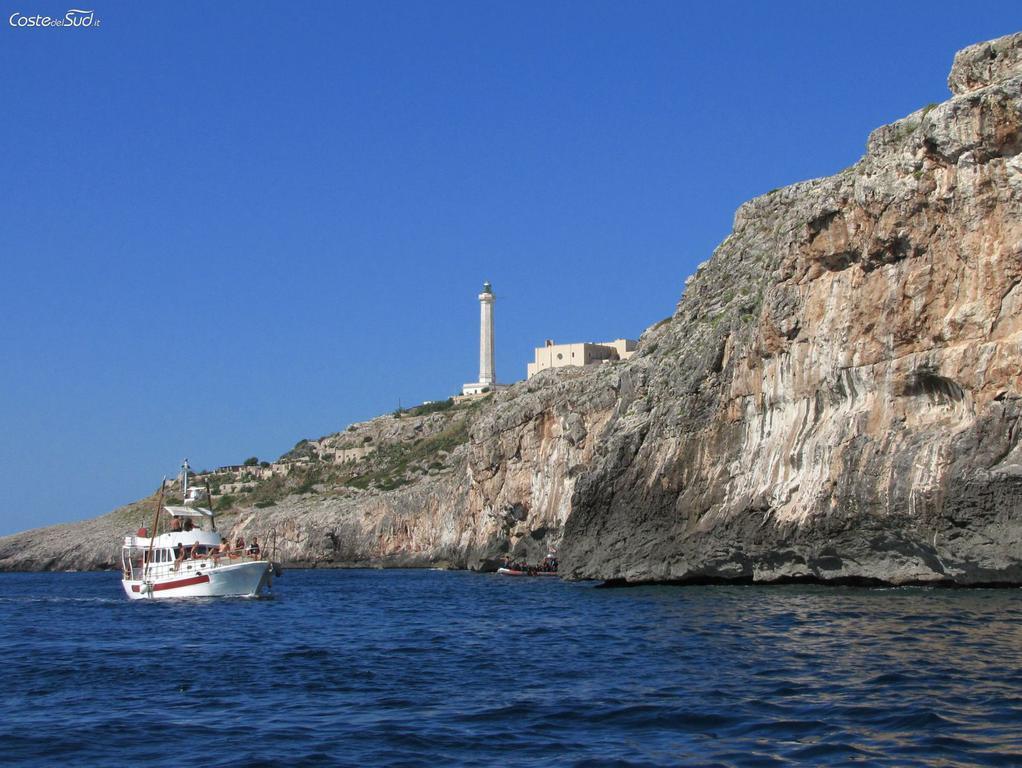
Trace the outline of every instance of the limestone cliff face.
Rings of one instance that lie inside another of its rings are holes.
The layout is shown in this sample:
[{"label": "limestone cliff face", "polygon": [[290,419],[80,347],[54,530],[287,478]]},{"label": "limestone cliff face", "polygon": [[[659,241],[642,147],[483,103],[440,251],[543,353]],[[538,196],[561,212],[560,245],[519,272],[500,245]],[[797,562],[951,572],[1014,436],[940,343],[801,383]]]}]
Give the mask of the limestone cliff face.
[{"label": "limestone cliff face", "polygon": [[[725,579],[877,579],[887,582],[1022,583],[1022,33],[972,47],[957,54],[949,80],[953,97],[873,132],[861,162],[834,177],[798,183],[748,202],[736,213],[734,231],[689,281],[672,318],[649,329],[631,360],[584,369],[549,370],[474,407],[398,421],[382,418],[297,448],[289,457],[309,463],[248,493],[222,519],[231,535],[276,537],[283,560],[308,564],[445,565],[486,569],[503,551],[534,560],[557,546],[566,576],[630,581]],[[0,538],[0,568],[112,566],[118,536],[138,523],[136,505],[89,523]]]},{"label": "limestone cliff face", "polygon": [[288,563],[314,565],[446,566],[460,568],[492,568],[503,552],[537,562],[560,543],[578,477],[594,460],[600,436],[618,404],[622,378],[609,368],[596,384],[587,371],[569,370],[548,381],[520,385],[510,392],[503,392],[474,415],[468,441],[448,459],[452,471],[386,492],[345,498],[291,497],[268,509],[245,509],[230,520],[232,535],[276,537],[281,557]]},{"label": "limestone cliff face", "polygon": [[468,452],[468,512],[477,525],[478,542],[489,559],[504,551],[537,563],[561,541],[564,524],[571,512],[577,481],[597,459],[608,423],[614,418],[622,393],[631,387],[627,368],[621,363],[604,366],[600,376],[581,368],[545,373],[500,395],[500,399],[473,425]]},{"label": "limestone cliff face", "polygon": [[562,559],[572,575],[624,580],[874,578],[886,581],[1022,582],[1022,451],[1020,439],[1022,336],[1022,34],[959,52],[950,79],[955,96],[872,133],[864,159],[835,177],[801,183],[746,203],[736,215],[734,231],[691,281],[672,321],[646,337],[634,372],[646,382],[629,412],[608,430],[605,455],[576,485]]}]

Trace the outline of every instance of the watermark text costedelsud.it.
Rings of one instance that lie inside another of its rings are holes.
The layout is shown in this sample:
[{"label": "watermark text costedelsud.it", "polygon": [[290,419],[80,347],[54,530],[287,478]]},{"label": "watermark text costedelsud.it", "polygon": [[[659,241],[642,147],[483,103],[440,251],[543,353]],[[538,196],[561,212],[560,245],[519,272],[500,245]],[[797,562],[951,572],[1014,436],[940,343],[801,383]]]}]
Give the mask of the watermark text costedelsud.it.
[{"label": "watermark text costedelsud.it", "polygon": [[63,16],[27,15],[20,12],[15,12],[10,15],[8,20],[11,27],[18,27],[59,28],[63,27],[76,28],[97,28],[101,26],[101,20],[96,18],[94,10],[72,9],[67,10]]}]

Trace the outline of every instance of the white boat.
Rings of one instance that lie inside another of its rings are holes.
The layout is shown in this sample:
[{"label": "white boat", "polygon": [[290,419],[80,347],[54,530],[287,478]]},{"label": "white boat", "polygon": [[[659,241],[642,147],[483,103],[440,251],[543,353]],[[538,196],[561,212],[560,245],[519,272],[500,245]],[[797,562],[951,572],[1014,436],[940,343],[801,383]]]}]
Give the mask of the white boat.
[{"label": "white boat", "polygon": [[[256,547],[231,548],[216,530],[213,509],[195,505],[203,499],[201,489],[187,490],[188,464],[185,460],[182,485],[185,504],[178,506],[162,506],[162,488],[152,531],[142,528],[134,535],[125,536],[122,549],[123,587],[128,597],[134,599],[228,596],[254,596],[271,587],[273,576],[281,573],[280,567],[269,559],[265,552]],[[161,513],[165,514],[170,530],[159,534]],[[209,502],[209,492],[207,487],[205,497]]]}]

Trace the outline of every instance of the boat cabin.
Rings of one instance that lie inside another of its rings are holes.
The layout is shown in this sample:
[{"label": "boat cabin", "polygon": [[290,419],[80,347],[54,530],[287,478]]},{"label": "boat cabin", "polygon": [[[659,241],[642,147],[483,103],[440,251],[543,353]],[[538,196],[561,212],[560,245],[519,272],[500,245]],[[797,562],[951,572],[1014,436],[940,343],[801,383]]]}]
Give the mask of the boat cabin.
[{"label": "boat cabin", "polygon": [[188,525],[181,525],[179,529],[151,537],[146,529],[140,529],[136,534],[125,536],[122,548],[122,565],[125,578],[131,580],[141,580],[147,573],[149,578],[159,578],[176,573],[205,570],[207,565],[214,562],[223,542],[220,534],[216,531],[214,514],[211,510],[192,506],[168,506],[162,509],[173,521],[187,521]]}]

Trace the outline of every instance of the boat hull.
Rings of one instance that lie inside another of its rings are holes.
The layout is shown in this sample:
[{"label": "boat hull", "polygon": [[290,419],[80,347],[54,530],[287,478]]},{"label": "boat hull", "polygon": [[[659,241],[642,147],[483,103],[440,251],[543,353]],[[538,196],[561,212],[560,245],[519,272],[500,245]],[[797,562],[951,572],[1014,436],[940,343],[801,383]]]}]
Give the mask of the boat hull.
[{"label": "boat hull", "polygon": [[273,564],[268,561],[251,561],[242,563],[224,565],[187,573],[170,575],[145,582],[141,581],[123,580],[122,585],[128,597],[134,599],[151,599],[232,596],[253,596],[270,586],[274,570]]}]

